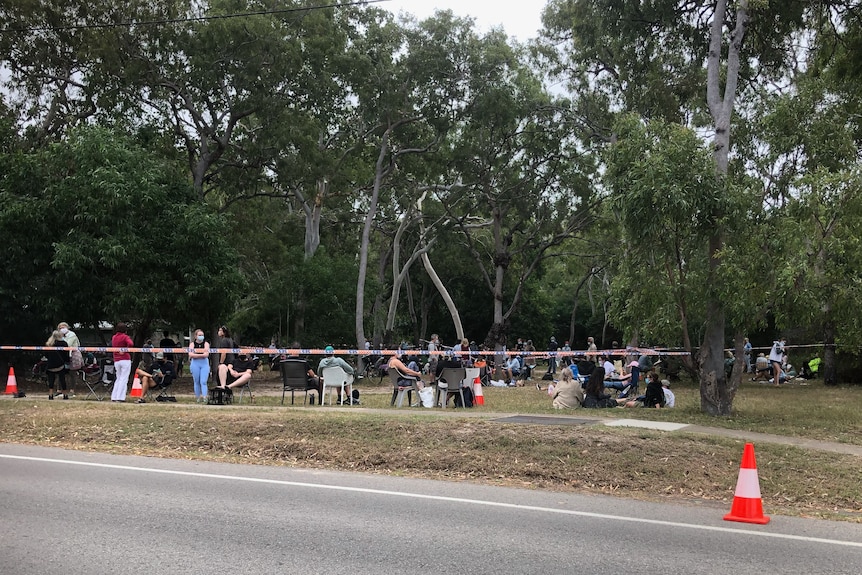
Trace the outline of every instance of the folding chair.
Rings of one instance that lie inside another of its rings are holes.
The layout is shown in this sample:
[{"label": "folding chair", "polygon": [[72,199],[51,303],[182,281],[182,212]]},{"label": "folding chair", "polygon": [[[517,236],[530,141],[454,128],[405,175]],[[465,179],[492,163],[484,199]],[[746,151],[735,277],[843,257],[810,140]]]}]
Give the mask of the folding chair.
[{"label": "folding chair", "polygon": [[155,401],[160,402],[176,402],[177,400],[171,391],[170,387],[175,378],[174,374],[169,372],[162,375],[161,379],[156,379],[156,387],[148,389],[147,394],[151,394],[153,390],[158,390],[158,393],[155,398]]},{"label": "folding chair", "polygon": [[81,376],[85,384],[88,388],[89,392],[85,399],[87,399],[91,396],[95,397],[97,401],[101,401],[112,391],[116,376],[115,367],[112,359],[105,358],[94,364],[90,364],[81,370]]}]

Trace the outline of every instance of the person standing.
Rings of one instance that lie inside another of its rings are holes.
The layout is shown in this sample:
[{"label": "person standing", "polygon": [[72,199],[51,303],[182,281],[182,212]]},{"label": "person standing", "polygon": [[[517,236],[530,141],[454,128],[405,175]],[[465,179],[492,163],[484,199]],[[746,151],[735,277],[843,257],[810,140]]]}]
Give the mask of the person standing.
[{"label": "person standing", "polygon": [[556,373],[556,369],[557,363],[556,353],[559,349],[559,345],[556,340],[554,336],[551,336],[548,346],[548,351],[552,353],[548,356],[548,369],[547,373],[552,374],[552,375]]},{"label": "person standing", "polygon": [[772,368],[773,376],[773,384],[777,386],[780,384],[782,371],[781,364],[782,366],[782,359],[785,353],[784,347],[786,344],[786,339],[782,336],[778,341],[774,341],[768,358]]},{"label": "person standing", "polygon": [[433,333],[427,347],[429,355],[427,372],[431,374],[435,374],[439,360],[439,357],[436,352],[440,351],[439,334]]},{"label": "person standing", "polygon": [[[131,372],[131,355],[128,350],[124,351],[118,351],[114,350],[113,355],[116,377],[111,396],[112,402],[124,402],[126,398],[128,383]],[[131,338],[126,334],[127,328],[125,322],[118,322],[115,329],[115,333],[112,338],[111,345],[115,348],[132,348],[134,344]]]},{"label": "person standing", "polygon": [[[66,343],[66,347],[80,348],[80,341],[77,335],[70,328],[69,324],[65,322],[59,322],[57,329]],[[84,367],[84,363],[83,356],[80,350],[74,349],[69,352],[69,370],[76,372]],[[68,394],[70,398],[75,398],[74,385],[75,375],[70,378]]]},{"label": "person standing", "polygon": [[[46,368],[46,373],[49,393],[48,400],[54,400],[55,379],[59,379],[59,388],[63,393],[63,399],[69,399],[66,386],[66,381],[67,365],[69,361],[69,351],[62,349],[55,349],[57,350],[46,351],[45,355],[47,359]],[[62,348],[67,346],[67,342],[63,339],[59,330],[54,330],[45,345],[58,348]]]},{"label": "person standing", "polygon": [[753,347],[748,338],[744,338],[744,343],[743,347],[745,366],[745,372],[750,374],[752,370],[751,357]]},{"label": "person standing", "polygon": [[190,362],[190,371],[193,378],[195,399],[196,402],[206,402],[208,395],[207,381],[210,373],[209,356],[210,343],[205,341],[205,335],[202,329],[197,329],[194,333],[194,337],[188,351]]},{"label": "person standing", "polygon": [[591,361],[598,366],[601,362],[597,352],[597,347],[594,341],[594,337],[588,337],[587,340],[588,346],[586,352],[588,362]]},{"label": "person standing", "polygon": [[[567,367],[573,364],[573,360],[572,356],[567,354],[562,357],[562,365]],[[566,340],[560,351],[565,352],[572,352],[570,341]]]}]

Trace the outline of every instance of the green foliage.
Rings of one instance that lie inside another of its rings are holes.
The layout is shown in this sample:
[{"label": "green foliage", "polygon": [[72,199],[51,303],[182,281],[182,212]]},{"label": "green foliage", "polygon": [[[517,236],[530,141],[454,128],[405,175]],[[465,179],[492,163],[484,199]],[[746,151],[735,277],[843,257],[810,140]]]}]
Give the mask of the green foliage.
[{"label": "green foliage", "polygon": [[75,131],[67,141],[30,154],[4,155],[9,168],[0,188],[2,228],[8,232],[9,273],[1,280],[5,306],[17,315],[23,314],[50,325],[60,317],[91,324],[104,320],[161,320],[183,325],[195,322],[203,326],[225,308],[244,284],[240,274],[226,263],[236,260],[234,251],[217,232],[225,225],[222,219],[197,201],[177,168],[155,158],[131,141],[96,127]]},{"label": "green foliage", "polygon": [[705,282],[707,263],[704,246],[709,235],[717,224],[714,214],[727,212],[728,194],[716,175],[709,151],[694,132],[679,125],[656,120],[643,123],[635,116],[623,116],[614,129],[619,135],[617,142],[608,149],[605,182],[611,191],[611,208],[620,219],[623,241],[616,274],[611,285],[612,315],[620,325],[630,326],[651,339],[675,345],[682,343],[687,325],[695,330],[704,317],[703,303],[710,290],[716,290]]}]

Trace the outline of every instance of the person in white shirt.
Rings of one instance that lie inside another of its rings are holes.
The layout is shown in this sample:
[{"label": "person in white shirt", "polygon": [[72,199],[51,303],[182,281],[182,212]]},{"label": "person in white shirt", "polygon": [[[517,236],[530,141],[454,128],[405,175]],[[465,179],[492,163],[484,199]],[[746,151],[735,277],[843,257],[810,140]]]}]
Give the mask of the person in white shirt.
[{"label": "person in white shirt", "polygon": [[610,358],[606,357],[604,359],[603,367],[605,371],[605,379],[615,379],[619,378],[620,374],[616,369],[614,365],[610,360]]},{"label": "person in white shirt", "polygon": [[782,336],[779,341],[774,341],[769,356],[769,361],[772,367],[773,375],[773,384],[777,386],[781,380],[782,368],[781,368],[783,356],[785,352],[784,347],[786,344],[786,339]]},{"label": "person in white shirt", "polygon": [[673,392],[669,389],[670,383],[667,379],[661,380],[662,388],[665,398],[665,408],[671,408],[675,406],[675,396]]}]

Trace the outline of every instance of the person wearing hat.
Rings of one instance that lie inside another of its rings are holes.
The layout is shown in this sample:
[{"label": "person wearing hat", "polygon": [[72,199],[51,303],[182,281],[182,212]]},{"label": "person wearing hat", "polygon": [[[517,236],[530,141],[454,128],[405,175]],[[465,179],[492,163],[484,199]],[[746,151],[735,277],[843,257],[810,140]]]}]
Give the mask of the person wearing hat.
[{"label": "person wearing hat", "polygon": [[[353,390],[352,386],[354,379],[355,370],[350,364],[340,357],[335,356],[335,351],[332,345],[325,346],[325,357],[319,363],[317,373],[322,375],[324,369],[330,367],[341,367],[348,376],[347,387],[348,393],[348,397],[343,400],[345,404],[352,404]],[[338,402],[343,402],[340,396]],[[321,404],[322,406],[322,397]]]},{"label": "person wearing hat", "polygon": [[141,360],[136,370],[136,375],[140,378],[142,389],[142,397],[138,399],[137,403],[145,403],[144,397],[149,389],[162,385],[166,386],[172,382],[176,375],[173,362],[166,360],[165,356],[163,352],[157,352],[155,355],[155,361],[147,368],[144,360]]},{"label": "person wearing hat", "polygon": [[662,390],[665,398],[665,408],[671,408],[675,406],[675,395],[669,388],[671,384],[668,379],[661,379]]}]

